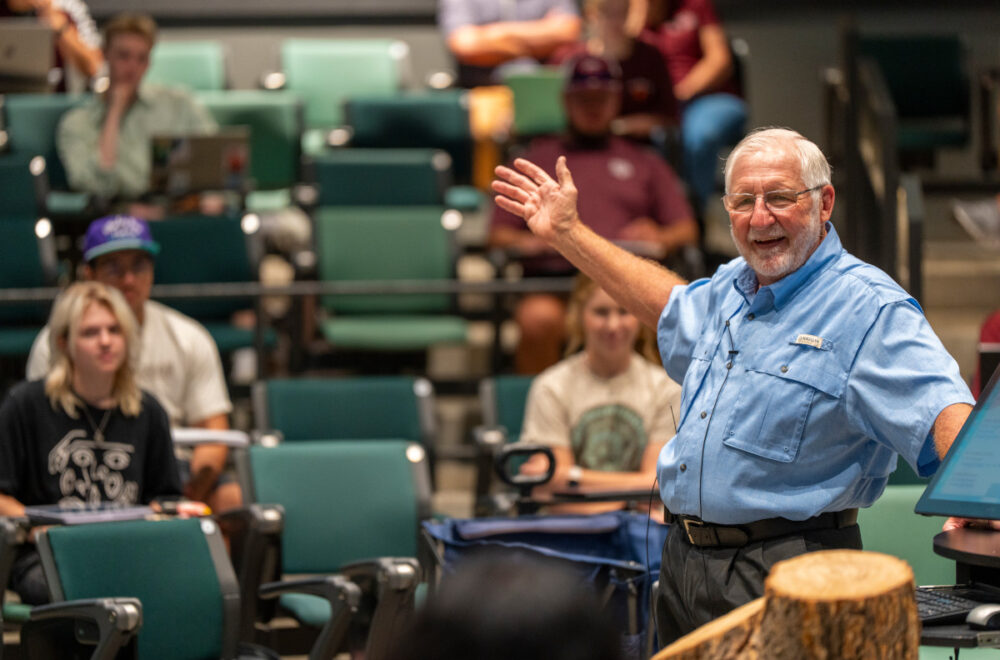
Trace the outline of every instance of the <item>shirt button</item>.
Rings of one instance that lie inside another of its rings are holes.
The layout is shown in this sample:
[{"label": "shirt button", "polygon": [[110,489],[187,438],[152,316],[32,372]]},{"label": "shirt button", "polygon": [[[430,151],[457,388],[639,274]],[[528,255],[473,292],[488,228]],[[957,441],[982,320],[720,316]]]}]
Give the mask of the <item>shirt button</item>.
[{"label": "shirt button", "polygon": [[687,467],[686,464],[682,463],[681,465],[680,463],[679,470],[682,472],[686,471]]},{"label": "shirt button", "polygon": [[699,416],[703,419],[707,417],[707,413],[706,411],[702,411]]},{"label": "shirt button", "polygon": [[[728,362],[727,361],[726,366],[727,369],[731,369],[732,365],[732,362]],[[783,370],[785,370],[784,367]]]},{"label": "shirt button", "polygon": [[755,317],[755,315],[754,313],[750,313],[747,315],[747,319],[752,321]]},{"label": "shirt button", "polygon": [[729,327],[730,323],[730,321],[728,320],[725,321],[725,326],[728,327]]},{"label": "shirt button", "polygon": [[782,365],[780,369],[782,373],[786,373],[788,372],[788,368],[787,365]]}]

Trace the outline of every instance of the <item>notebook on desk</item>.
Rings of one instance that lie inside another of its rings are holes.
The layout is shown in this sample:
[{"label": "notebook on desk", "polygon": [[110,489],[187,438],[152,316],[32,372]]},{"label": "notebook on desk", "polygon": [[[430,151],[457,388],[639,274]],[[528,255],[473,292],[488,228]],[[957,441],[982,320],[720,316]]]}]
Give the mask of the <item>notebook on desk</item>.
[{"label": "notebook on desk", "polygon": [[174,197],[207,191],[244,190],[250,167],[249,130],[245,127],[229,127],[212,134],[168,134],[154,135],[151,139],[151,158],[150,191],[155,194],[162,194]]},{"label": "notebook on desk", "polygon": [[16,18],[1,18],[0,23],[0,93],[31,92],[49,91],[49,74],[54,65],[54,36],[52,30],[32,19]]},{"label": "notebook on desk", "polygon": [[[1000,519],[1000,397],[999,374],[993,373],[968,418],[956,437],[951,449],[917,503],[915,510],[917,514],[977,518]],[[1000,603],[1000,585],[969,584],[949,586],[918,588],[918,611],[924,624],[929,625],[964,622],[967,612],[980,603]],[[997,547],[1000,548],[1000,532],[997,532]]]},{"label": "notebook on desk", "polygon": [[75,507],[66,507],[58,505],[38,505],[25,507],[25,515],[33,525],[59,524],[66,525],[141,519],[149,517],[154,513],[151,507],[142,505],[128,506],[108,502],[99,503]]}]

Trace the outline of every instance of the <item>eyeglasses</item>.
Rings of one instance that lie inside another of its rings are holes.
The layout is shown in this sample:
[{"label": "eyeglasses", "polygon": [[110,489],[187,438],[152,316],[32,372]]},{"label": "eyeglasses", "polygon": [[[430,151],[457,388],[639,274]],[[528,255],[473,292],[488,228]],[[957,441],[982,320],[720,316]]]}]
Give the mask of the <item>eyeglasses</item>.
[{"label": "eyeglasses", "polygon": [[133,259],[109,259],[98,262],[93,268],[99,277],[107,279],[121,279],[128,273],[138,276],[142,276],[151,272],[153,267],[152,259],[144,256],[140,256]]},{"label": "eyeglasses", "polygon": [[722,200],[726,209],[731,213],[743,215],[752,213],[756,206],[757,197],[763,197],[765,206],[773,212],[786,210],[797,204],[799,196],[821,189],[826,184],[822,184],[801,191],[785,190],[779,190],[769,191],[761,194],[741,193],[732,193],[722,196]]}]

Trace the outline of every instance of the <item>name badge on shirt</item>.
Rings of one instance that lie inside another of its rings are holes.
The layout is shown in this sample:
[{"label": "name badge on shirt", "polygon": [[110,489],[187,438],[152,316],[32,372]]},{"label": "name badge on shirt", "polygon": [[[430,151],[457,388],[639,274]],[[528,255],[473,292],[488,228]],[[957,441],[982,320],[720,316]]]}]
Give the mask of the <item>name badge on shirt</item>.
[{"label": "name badge on shirt", "polygon": [[818,349],[822,349],[824,341],[823,338],[817,336],[806,334],[799,334],[794,341],[795,344],[799,344],[808,345]]}]

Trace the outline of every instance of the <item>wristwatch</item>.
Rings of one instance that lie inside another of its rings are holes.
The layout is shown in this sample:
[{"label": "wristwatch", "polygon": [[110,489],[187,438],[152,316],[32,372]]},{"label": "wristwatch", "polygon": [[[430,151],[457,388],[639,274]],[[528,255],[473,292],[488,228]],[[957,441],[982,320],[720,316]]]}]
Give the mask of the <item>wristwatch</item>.
[{"label": "wristwatch", "polygon": [[577,465],[572,465],[568,471],[568,485],[575,488],[579,486],[583,475],[583,469]]}]

